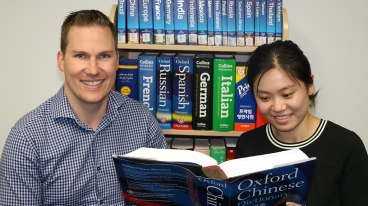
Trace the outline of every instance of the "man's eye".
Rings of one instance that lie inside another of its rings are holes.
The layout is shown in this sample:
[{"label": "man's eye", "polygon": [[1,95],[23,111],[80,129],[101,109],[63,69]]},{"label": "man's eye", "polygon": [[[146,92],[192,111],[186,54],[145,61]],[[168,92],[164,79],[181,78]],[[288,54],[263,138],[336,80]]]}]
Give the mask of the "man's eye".
[{"label": "man's eye", "polygon": [[103,59],[108,58],[110,56],[106,54],[102,54],[101,57]]},{"label": "man's eye", "polygon": [[86,57],[82,54],[77,54],[76,57],[79,58],[83,58]]}]

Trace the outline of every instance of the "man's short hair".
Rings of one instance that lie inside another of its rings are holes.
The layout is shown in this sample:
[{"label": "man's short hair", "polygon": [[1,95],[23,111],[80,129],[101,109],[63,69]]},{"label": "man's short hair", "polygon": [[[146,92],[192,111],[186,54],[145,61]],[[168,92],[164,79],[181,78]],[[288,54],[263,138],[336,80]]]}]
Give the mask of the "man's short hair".
[{"label": "man's short hair", "polygon": [[117,51],[117,34],[115,26],[109,19],[106,15],[101,12],[97,10],[79,10],[81,11],[71,12],[65,19],[61,28],[61,41],[60,48],[61,46],[61,51],[65,56],[66,48],[69,42],[68,39],[68,35],[70,30],[72,26],[81,26],[79,27],[88,26],[107,26],[111,31],[115,44],[115,51]]}]

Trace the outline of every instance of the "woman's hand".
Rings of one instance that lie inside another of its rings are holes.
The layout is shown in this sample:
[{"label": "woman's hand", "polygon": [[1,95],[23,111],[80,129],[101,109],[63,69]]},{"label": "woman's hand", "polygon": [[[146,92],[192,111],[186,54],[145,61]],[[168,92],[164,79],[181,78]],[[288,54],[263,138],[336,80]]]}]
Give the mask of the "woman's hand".
[{"label": "woman's hand", "polygon": [[[302,205],[291,202],[286,202],[286,206],[302,206]],[[305,204],[305,206],[306,206],[306,205]]]}]

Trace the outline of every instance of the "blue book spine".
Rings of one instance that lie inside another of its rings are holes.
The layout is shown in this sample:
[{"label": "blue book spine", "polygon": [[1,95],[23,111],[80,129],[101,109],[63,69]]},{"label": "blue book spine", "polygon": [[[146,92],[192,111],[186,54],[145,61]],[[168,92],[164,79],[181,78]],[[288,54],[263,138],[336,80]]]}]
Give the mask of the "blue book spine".
[{"label": "blue book spine", "polygon": [[198,43],[197,30],[198,32],[197,15],[197,5],[196,0],[188,0],[188,23],[189,29],[188,27],[189,41],[189,45],[197,45]]},{"label": "blue book spine", "polygon": [[222,41],[223,46],[228,46],[228,41],[227,43],[228,37],[228,21],[227,17],[228,19],[227,12],[227,0],[222,0],[222,38],[223,36]]},{"label": "blue book spine", "polygon": [[198,11],[197,9],[198,18],[197,16],[198,22],[198,44],[201,45],[206,45],[208,44],[207,41],[208,36],[207,35],[207,13],[207,1],[205,0],[197,0],[197,5]]},{"label": "blue book spine", "polygon": [[140,102],[147,106],[154,116],[156,116],[156,56],[158,55],[149,55],[143,54],[138,57],[138,79],[139,97],[138,97]]},{"label": "blue book spine", "polygon": [[139,21],[138,4],[138,0],[130,0],[128,1],[127,2],[127,14],[128,12],[127,19],[127,26],[128,44],[139,44]]},{"label": "blue book spine", "polygon": [[137,70],[138,66],[137,64],[137,60],[120,60],[119,63],[119,67],[117,71],[116,80],[115,84],[116,82],[115,90],[135,100],[138,100],[138,89],[137,91],[138,85],[138,75]]},{"label": "blue book spine", "polygon": [[260,45],[266,44],[267,42],[266,34],[267,30],[267,6],[266,1],[268,0],[260,0]]},{"label": "blue book spine", "polygon": [[245,46],[252,47],[254,46],[254,28],[255,30],[254,23],[254,0],[245,0],[245,8],[246,12],[245,17]]},{"label": "blue book spine", "polygon": [[244,0],[236,0],[236,23],[237,29],[236,27],[237,42],[237,46],[245,46],[244,28],[245,24],[244,19]]},{"label": "blue book spine", "polygon": [[156,118],[160,125],[161,129],[172,129],[172,100],[173,96],[172,87],[172,75],[173,67],[172,60],[173,56],[166,56],[160,55],[162,56],[157,57],[157,63],[156,68],[157,70],[156,75],[157,83],[156,87],[157,93],[156,91],[157,97],[157,107]]},{"label": "blue book spine", "polygon": [[153,14],[154,36],[154,43],[157,44],[166,44],[165,31],[165,16],[164,5],[164,1],[160,0],[154,0]]},{"label": "blue book spine", "polygon": [[118,41],[118,43],[126,43],[126,1],[124,0],[119,0],[118,3],[117,23]]},{"label": "blue book spine", "polygon": [[253,43],[255,43],[255,47],[258,47],[260,44],[260,14],[260,0],[255,0],[255,22],[254,20],[255,24],[255,39],[254,37],[255,42]]},{"label": "blue book spine", "polygon": [[214,0],[214,22],[215,40],[215,46],[222,46],[222,1],[220,0]]},{"label": "blue book spine", "polygon": [[213,0],[208,0],[207,3],[208,25],[208,30],[207,28],[208,34],[208,44],[209,46],[213,46],[215,45],[214,38],[214,4],[213,6],[214,2]]},{"label": "blue book spine", "polygon": [[173,2],[172,0],[169,0],[165,1],[165,28],[166,44],[170,45],[174,45],[175,43],[175,38],[174,15],[174,11]]},{"label": "blue book spine", "polygon": [[187,6],[188,0],[174,0],[174,7],[175,35],[175,44],[180,45],[188,45],[188,11]]},{"label": "blue book spine", "polygon": [[236,43],[236,1],[234,0],[227,0],[228,9],[227,13],[228,13],[227,17],[228,21],[228,46],[237,46]]},{"label": "blue book spine", "polygon": [[275,40],[276,33],[275,16],[276,18],[275,11],[275,0],[267,0],[267,20],[267,30],[266,34],[267,38],[267,43],[269,44],[274,42]]},{"label": "blue book spine", "polygon": [[140,44],[153,44],[153,19],[152,12],[153,14],[152,5],[152,0],[143,0],[139,2],[139,9],[140,35]]},{"label": "blue book spine", "polygon": [[276,35],[275,39],[276,41],[278,40],[282,40],[282,10],[283,6],[282,4],[282,0],[277,0],[276,9]]}]

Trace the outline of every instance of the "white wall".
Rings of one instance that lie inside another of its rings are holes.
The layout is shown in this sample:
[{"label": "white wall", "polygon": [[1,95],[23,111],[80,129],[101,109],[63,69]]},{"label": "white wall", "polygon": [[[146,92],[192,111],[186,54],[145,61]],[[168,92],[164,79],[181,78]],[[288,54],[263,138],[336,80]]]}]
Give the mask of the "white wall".
[{"label": "white wall", "polygon": [[[330,120],[354,131],[363,139],[364,143],[368,148],[368,126],[365,126],[365,117],[368,117],[368,113],[365,109],[368,104],[368,87],[364,85],[368,71],[364,69],[366,57],[365,51],[368,46],[365,36],[368,31],[368,27],[364,20],[365,9],[368,5],[367,1],[352,0],[348,2],[340,0],[326,0],[322,1],[312,0],[284,0],[284,6],[287,10],[289,18],[290,38],[298,44],[310,60],[315,77],[316,88],[320,90],[316,112],[316,116]],[[59,50],[60,28],[63,20],[69,12],[84,9],[97,9],[108,15],[112,5],[117,3],[117,0],[92,1],[86,0],[43,1],[39,0],[25,1],[27,0],[9,1],[1,0],[0,5],[0,69],[2,76],[0,83],[1,104],[0,111],[0,154],[10,129],[21,116],[33,109],[57,92],[63,81],[63,73],[59,72],[56,59],[56,55]]]}]

